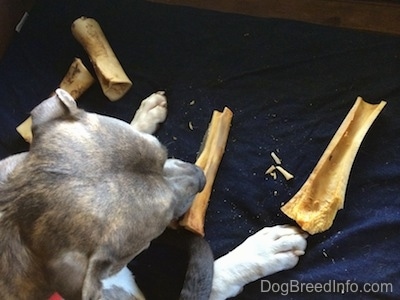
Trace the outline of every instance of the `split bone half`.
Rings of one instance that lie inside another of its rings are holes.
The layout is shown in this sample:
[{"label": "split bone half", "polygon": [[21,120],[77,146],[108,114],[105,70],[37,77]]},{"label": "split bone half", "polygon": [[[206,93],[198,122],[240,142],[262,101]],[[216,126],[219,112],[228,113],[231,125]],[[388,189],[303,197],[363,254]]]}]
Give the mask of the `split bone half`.
[{"label": "split bone half", "polygon": [[359,96],[329,144],[312,172],[304,184],[291,200],[284,205],[281,209],[285,214],[297,222],[301,228],[311,234],[320,233],[330,228],[336,215],[337,211],[343,208],[346,189],[351,169],[356,155],[362,141],[368,130],[385,105],[386,101],[382,101],[378,104],[371,104],[366,102]]}]

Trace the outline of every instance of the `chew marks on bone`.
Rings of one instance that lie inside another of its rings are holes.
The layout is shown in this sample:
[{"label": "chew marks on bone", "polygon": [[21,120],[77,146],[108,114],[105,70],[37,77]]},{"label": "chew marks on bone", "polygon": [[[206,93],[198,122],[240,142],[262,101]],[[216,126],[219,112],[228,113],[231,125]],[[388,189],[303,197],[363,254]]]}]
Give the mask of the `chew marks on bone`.
[{"label": "chew marks on bone", "polygon": [[[94,78],[87,69],[79,58],[75,58],[66,74],[60,83],[59,87],[68,92],[76,101],[94,82]],[[24,121],[16,129],[21,136],[30,144],[32,140],[32,133],[31,129],[32,121],[31,116]]]},{"label": "chew marks on bone", "polygon": [[191,207],[179,223],[180,225],[193,232],[202,236],[204,236],[204,226],[205,216],[209,201],[213,185],[226,145],[231,125],[233,114],[229,108],[225,107],[223,111],[224,112],[214,111],[207,131],[204,138],[201,152],[200,152],[195,164],[201,168],[204,172],[206,177],[206,184],[202,192],[198,193],[195,198]]},{"label": "chew marks on bone", "polygon": [[61,82],[59,86],[62,89],[66,91],[76,100],[94,83],[94,79],[90,72],[87,69],[79,58],[75,58],[68,71]]},{"label": "chew marks on bone", "polygon": [[106,96],[112,101],[116,101],[126,94],[133,84],[124,71],[113,50],[110,45],[97,21],[91,18],[84,17],[80,17],[73,22],[71,28],[72,33],[76,40],[81,44],[88,54],[93,65],[103,91]]},{"label": "chew marks on bone", "polygon": [[363,139],[368,130],[387,102],[382,101],[378,104],[370,104],[366,102],[359,96],[356,101],[332,139],[312,172],[304,184],[291,200],[281,207],[281,210],[288,216],[297,222],[301,228],[311,234],[322,232],[330,228],[336,215],[338,210],[343,208],[345,194],[350,173],[354,160]]}]

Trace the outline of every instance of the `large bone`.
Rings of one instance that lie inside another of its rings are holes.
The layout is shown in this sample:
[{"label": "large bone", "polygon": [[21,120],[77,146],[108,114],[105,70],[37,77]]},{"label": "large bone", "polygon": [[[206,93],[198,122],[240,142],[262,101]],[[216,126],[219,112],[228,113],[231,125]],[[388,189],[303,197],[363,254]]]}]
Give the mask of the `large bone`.
[{"label": "large bone", "polygon": [[73,35],[84,48],[88,54],[93,65],[103,91],[106,96],[112,101],[116,101],[126,94],[127,91],[131,88],[132,84],[131,80],[128,78],[116,56],[97,21],[91,18],[81,17],[72,22],[71,30]]},{"label": "large bone", "polygon": [[204,228],[205,216],[209,201],[214,181],[225,149],[233,115],[232,111],[228,108],[226,106],[222,112],[214,111],[202,145],[202,149],[197,159],[195,164],[201,168],[204,172],[206,177],[206,184],[202,192],[197,194],[190,208],[179,223],[182,226],[189,230],[202,236],[204,236]]},{"label": "large bone", "polygon": [[[68,71],[62,80],[59,86],[62,89],[66,90],[76,101],[94,82],[94,78],[87,69],[79,58],[75,58],[70,66]],[[33,138],[31,129],[32,123],[31,117],[29,117],[16,128],[19,134],[29,143],[31,143]]]},{"label": "large bone", "polygon": [[356,155],[363,139],[368,130],[378,115],[386,104],[384,100],[377,104],[370,104],[366,102],[359,96],[354,105],[344,120],[329,144],[309,177],[301,188],[290,201],[285,204],[281,209],[285,214],[297,222],[301,228],[311,234],[320,233],[330,228],[336,215],[337,211],[343,208],[346,189],[351,169]]}]

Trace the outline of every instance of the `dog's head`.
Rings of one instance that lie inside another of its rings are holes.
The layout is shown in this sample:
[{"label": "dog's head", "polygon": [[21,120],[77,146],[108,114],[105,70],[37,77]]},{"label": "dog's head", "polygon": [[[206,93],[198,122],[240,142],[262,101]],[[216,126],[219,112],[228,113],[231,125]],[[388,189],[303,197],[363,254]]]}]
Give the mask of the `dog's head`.
[{"label": "dog's head", "polygon": [[[32,111],[32,122],[33,140],[30,152],[34,155],[35,159],[40,160],[50,168],[63,168],[62,172],[79,172],[90,177],[92,174],[130,172],[147,176],[149,181],[162,176],[173,195],[172,208],[172,218],[176,218],[182,215],[189,207],[195,194],[202,190],[205,184],[205,178],[203,173],[196,165],[176,159],[167,159],[167,151],[154,136],[139,132],[126,122],[110,117],[86,112],[78,108],[73,98],[65,91],[58,89],[55,95],[44,101]],[[151,195],[150,189],[147,193]]]},{"label": "dog's head", "polygon": [[130,124],[114,118],[87,112],[78,108],[73,98],[66,92],[59,89],[56,94],[40,104],[31,112],[33,138],[29,153],[9,158],[0,164],[6,170],[0,176],[0,190],[2,194],[2,203],[8,203],[12,208],[2,215],[2,219],[16,223],[23,243],[34,255],[38,266],[42,264],[52,285],[66,298],[78,295],[82,290],[93,297],[102,288],[99,280],[115,272],[150,244],[152,240],[162,233],[171,220],[183,214],[189,207],[195,195],[204,187],[205,177],[202,171],[195,165],[174,159],[167,159],[167,151],[154,136],[136,131]]}]

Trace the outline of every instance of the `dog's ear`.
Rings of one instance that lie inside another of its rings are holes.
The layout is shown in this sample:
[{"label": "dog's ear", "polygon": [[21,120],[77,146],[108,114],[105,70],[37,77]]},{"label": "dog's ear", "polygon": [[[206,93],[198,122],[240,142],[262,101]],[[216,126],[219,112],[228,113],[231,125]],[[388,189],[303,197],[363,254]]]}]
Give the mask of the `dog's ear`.
[{"label": "dog's ear", "polygon": [[73,118],[78,114],[80,110],[78,109],[75,101],[69,93],[61,89],[57,89],[53,96],[45,100],[33,109],[31,113],[32,119],[32,125],[36,126],[61,117],[67,117],[69,116]]}]

